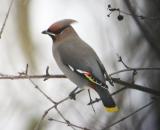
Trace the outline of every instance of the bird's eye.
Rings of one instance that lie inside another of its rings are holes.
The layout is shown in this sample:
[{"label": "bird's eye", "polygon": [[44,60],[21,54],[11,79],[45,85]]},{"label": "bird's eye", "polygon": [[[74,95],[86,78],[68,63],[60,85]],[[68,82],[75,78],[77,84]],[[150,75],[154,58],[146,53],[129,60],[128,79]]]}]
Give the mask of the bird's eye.
[{"label": "bird's eye", "polygon": [[51,32],[50,28],[49,30],[48,28],[47,32]]}]

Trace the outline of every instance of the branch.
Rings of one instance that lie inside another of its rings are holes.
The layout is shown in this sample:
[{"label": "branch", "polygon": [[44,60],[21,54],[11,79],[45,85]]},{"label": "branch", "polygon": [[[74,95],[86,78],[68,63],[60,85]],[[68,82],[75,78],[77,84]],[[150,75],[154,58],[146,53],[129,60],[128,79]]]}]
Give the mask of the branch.
[{"label": "branch", "polygon": [[[122,91],[127,88],[134,89],[144,92],[157,96],[160,96],[160,91],[146,87],[132,83],[129,83],[116,78],[112,78],[113,82],[124,86],[124,87],[116,91],[111,94],[112,96]],[[97,102],[101,101],[101,99],[100,98],[96,98],[95,100],[89,102],[87,105],[91,105]]]},{"label": "branch", "polygon": [[160,91],[146,87],[139,85],[131,83],[129,83],[125,81],[115,78],[112,78],[113,82],[127,87],[127,88],[134,89],[148,93],[152,94],[156,96],[160,96]]},{"label": "branch", "polygon": [[[49,67],[46,68],[46,74],[42,75],[29,75],[28,72],[28,65],[27,63],[25,71],[23,72],[18,73],[18,75],[7,75],[0,73],[0,79],[9,79],[13,80],[18,79],[28,79],[37,90],[45,97],[51,102],[53,103],[53,106],[47,109],[42,116],[35,130],[40,130],[40,127],[44,119],[47,115],[52,109],[55,109],[60,116],[64,121],[59,121],[59,122],[67,124],[69,126],[74,130],[75,130],[75,127],[78,128],[85,130],[89,130],[89,129],[79,126],[76,125],[72,123],[68,120],[65,117],[58,108],[58,105],[70,99],[71,99],[70,95],[69,95],[63,99],[57,102],[53,100],[44,92],[40,88],[32,79],[42,79],[47,80],[51,78],[66,78],[66,76],[62,75],[53,75],[49,74]],[[160,96],[160,92],[156,90],[139,85],[133,83],[129,83],[116,78],[112,78],[113,82],[119,84],[120,84],[126,87],[124,87],[111,94],[112,95],[114,95],[122,91],[127,88],[137,89],[138,90],[152,94],[158,96]],[[92,101],[94,100],[90,99],[90,103],[88,103],[88,105],[92,105],[92,104],[97,102],[101,100],[101,99],[96,98],[96,100]],[[84,90],[79,90],[78,92],[74,93],[75,95],[78,94]],[[123,62],[123,64],[128,67],[125,68],[129,69],[133,69],[124,64]],[[123,120],[129,117],[128,115],[127,117],[126,117],[120,120]],[[140,109],[136,110],[139,111],[139,110]],[[116,124],[118,123],[117,121]],[[131,115],[133,115],[132,113]],[[135,69],[134,70],[135,72]]]},{"label": "branch", "polygon": [[53,101],[46,93],[41,90],[39,86],[34,83],[31,79],[29,79],[30,81],[41,94],[45,97],[51,102],[56,105],[57,105],[57,102]]},{"label": "branch", "polygon": [[[68,126],[69,126],[74,130],[76,129],[74,128],[72,123],[69,122],[59,110],[58,108],[57,108],[59,104],[61,104],[66,101],[70,99],[70,96],[67,96],[67,97],[63,99],[58,102],[57,102],[53,100],[44,92],[43,92],[37,84],[32,81],[34,80],[32,80],[29,78],[28,77],[29,80],[36,89],[45,97],[51,102],[54,104],[54,105],[46,110],[42,116],[39,122],[35,128],[34,130],[40,130],[41,125],[45,117],[46,117],[50,110],[55,109],[60,116],[65,122]],[[76,95],[83,91],[84,90],[80,90],[76,92],[75,95]],[[25,73],[20,73],[24,75]],[[29,68],[27,67],[26,66],[27,69],[26,70]],[[48,71],[48,66],[47,69]],[[27,71],[25,71],[26,72],[27,74]]]},{"label": "branch", "polygon": [[121,62],[126,69],[122,71],[122,70],[116,72],[111,74],[110,76],[114,74],[117,74],[121,72],[129,71],[133,71],[132,74],[132,83],[127,83],[129,82],[123,81],[121,80],[116,78],[112,78],[113,82],[119,84],[126,86],[128,88],[139,90],[145,92],[152,94],[156,96],[160,96],[160,91],[153,89],[145,87],[140,85],[134,84],[135,80],[135,78],[134,80],[136,74],[139,73],[136,71],[143,70],[160,70],[160,69],[159,67],[153,68],[134,68],[130,67],[123,61],[122,57],[118,55],[118,62]]},{"label": "branch", "polygon": [[[58,78],[66,78],[66,76],[64,75],[58,75],[60,74],[54,75],[47,74],[41,75],[23,75],[25,74],[21,75],[23,74],[15,75],[5,75],[0,73],[0,79],[6,80],[9,79],[13,80],[22,79],[43,79]],[[141,91],[146,92],[152,94],[156,96],[160,96],[160,91],[153,89],[143,86],[131,83],[126,82],[116,78],[112,78],[113,82],[121,85],[126,86],[127,84],[127,88],[135,89]],[[114,74],[116,73],[117,75],[117,73],[134,70],[159,70],[160,68],[138,68],[134,69],[130,68],[128,69],[127,69],[124,71],[124,70],[122,71],[122,70],[115,72],[114,73]],[[113,75],[113,72],[112,74],[110,75]]]},{"label": "branch", "polygon": [[54,109],[55,107],[55,105],[51,107],[46,110],[45,111],[43,115],[41,117],[39,121],[35,127],[34,130],[40,130],[42,123],[45,117],[46,117],[50,110]]},{"label": "branch", "polygon": [[33,75],[11,75],[1,74],[0,72],[0,79],[6,80],[10,79],[11,80],[16,80],[23,79],[21,80],[26,79],[44,79],[48,78],[46,79],[55,78],[66,78],[66,76],[58,74],[56,75],[45,75],[47,74],[41,75],[35,75],[37,74]]},{"label": "branch", "polygon": [[134,77],[137,73],[137,71],[147,71],[156,70],[160,70],[160,67],[148,67],[140,68],[130,67],[123,61],[122,57],[118,54],[117,53],[118,61],[118,62],[122,63],[122,65],[127,69],[124,69],[114,72],[108,75],[111,76],[112,76],[116,74],[123,73],[121,72],[133,71],[133,75]]},{"label": "branch", "polygon": [[[70,123],[69,125],[80,129],[85,130],[90,130],[90,129],[83,127]],[[47,119],[50,121],[60,122],[58,123],[67,124],[68,125],[66,122],[61,121],[51,118]]]},{"label": "branch", "polygon": [[[39,123],[37,128],[36,126],[36,130],[39,130],[42,123],[42,122],[48,113],[48,112],[54,108],[64,121],[59,121],[52,118],[48,119],[51,121],[54,121],[59,122],[65,124],[66,124],[72,128],[74,130],[76,129],[73,127],[79,128],[83,130],[90,130],[90,129],[83,127],[73,124],[65,118],[61,112],[60,112],[58,108],[57,109],[58,104],[60,104],[69,99],[70,99],[70,96],[67,97],[58,102],[53,101],[53,100],[46,95],[39,87],[39,86],[34,83],[31,79],[29,79],[31,82],[35,87],[35,88],[39,90],[39,92],[43,94],[46,98],[54,104],[55,105],[46,110],[41,118],[40,122]],[[154,100],[149,103],[143,106],[130,114],[124,117],[112,124],[106,127],[107,128],[113,127],[115,125],[121,122],[135,114],[140,111],[154,103]],[[125,87],[123,88],[122,88],[119,90],[113,93],[112,94],[112,95],[116,94],[125,89],[127,88]],[[74,94],[77,94],[81,92],[81,90],[76,93]],[[114,83],[116,79],[113,79]]]},{"label": "branch", "polygon": [[[59,78],[66,78],[66,76],[64,75],[59,74],[51,75],[52,74],[48,75],[45,74],[41,75],[35,75],[37,74],[33,75],[20,75],[22,74],[18,75],[12,75],[4,74],[0,73],[0,81],[1,79],[5,80],[9,80],[7,79],[13,80],[26,79],[30,78],[31,79],[44,79]],[[110,76],[114,76],[112,75],[118,74],[124,72],[135,71],[133,70],[140,71],[147,71],[156,70],[160,70],[160,67],[146,67],[142,68],[134,68],[124,69],[114,72],[110,74],[108,75]]]},{"label": "branch", "polygon": [[[47,115],[50,110],[55,109],[60,116],[65,122],[69,126],[74,130],[77,130],[71,125],[69,124],[71,124],[63,115],[57,107],[58,107],[58,105],[68,100],[69,99],[71,99],[70,95],[63,99],[58,102],[57,102],[53,100],[34,82],[28,75],[28,65],[27,63],[26,68],[24,72],[20,72],[19,75],[20,76],[26,76],[35,88],[45,97],[51,102],[54,104],[54,105],[46,110],[42,116],[39,122],[34,129],[35,130],[40,130],[41,125],[44,119]],[[49,72],[47,71],[49,71],[49,67],[47,67],[46,70],[46,76],[49,76],[50,76]],[[80,90],[74,93],[75,95],[78,94],[84,90]],[[5,75],[1,74],[0,74],[2,77]],[[45,76],[45,80],[47,80],[47,79]]]},{"label": "branch", "polygon": [[[111,92],[111,96],[112,96],[126,89],[128,87],[124,86],[126,87],[121,87],[123,88],[119,89],[116,91],[112,93]],[[101,99],[99,98],[94,99],[96,100],[92,100],[86,105],[91,105],[97,102],[101,101]]]},{"label": "branch", "polygon": [[141,107],[135,111],[124,117],[119,120],[104,128],[104,130],[112,127],[125,120],[139,112],[145,108],[152,105],[156,100],[153,100],[151,101],[145,105]]},{"label": "branch", "polygon": [[[92,99],[91,96],[90,89],[88,89],[89,99],[90,99],[90,103],[94,101]],[[95,114],[96,112],[93,105],[94,104],[91,104],[92,108],[92,109],[94,112]],[[88,102],[88,104],[89,104],[89,103]]]},{"label": "branch", "polygon": [[9,7],[9,8],[6,15],[2,26],[0,30],[0,40],[5,26],[10,13],[11,8],[14,0],[11,0]]},{"label": "branch", "polygon": [[120,21],[124,19],[124,16],[123,15],[133,16],[142,20],[160,20],[160,16],[152,17],[145,16],[143,15],[139,15],[134,13],[130,13],[123,11],[119,8],[115,8],[110,6],[112,5],[108,4],[108,8],[106,8],[110,11],[108,15],[106,16],[110,17],[110,15],[114,12],[118,12],[117,20],[118,19]]},{"label": "branch", "polygon": [[112,75],[118,74],[124,72],[135,71],[133,70],[140,71],[147,71],[156,70],[160,70],[160,67],[145,67],[143,68],[128,68],[117,71],[110,74],[108,75],[110,76],[114,76]]}]

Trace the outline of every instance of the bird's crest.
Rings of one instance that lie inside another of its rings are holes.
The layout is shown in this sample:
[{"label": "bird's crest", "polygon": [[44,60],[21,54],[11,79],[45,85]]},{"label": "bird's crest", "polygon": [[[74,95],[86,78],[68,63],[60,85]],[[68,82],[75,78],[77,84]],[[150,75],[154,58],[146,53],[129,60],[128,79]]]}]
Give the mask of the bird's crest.
[{"label": "bird's crest", "polygon": [[70,19],[65,19],[60,21],[59,21],[51,25],[48,29],[48,31],[54,33],[54,34],[58,34],[59,33],[67,27],[68,27],[73,23],[78,22],[76,20]]}]

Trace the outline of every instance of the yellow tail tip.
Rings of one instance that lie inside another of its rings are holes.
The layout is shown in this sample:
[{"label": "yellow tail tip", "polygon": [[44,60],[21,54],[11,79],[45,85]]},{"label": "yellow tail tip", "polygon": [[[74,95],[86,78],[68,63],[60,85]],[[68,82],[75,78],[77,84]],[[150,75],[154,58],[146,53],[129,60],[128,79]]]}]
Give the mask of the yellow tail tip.
[{"label": "yellow tail tip", "polygon": [[108,112],[118,112],[119,110],[117,106],[113,107],[105,107],[105,110]]}]

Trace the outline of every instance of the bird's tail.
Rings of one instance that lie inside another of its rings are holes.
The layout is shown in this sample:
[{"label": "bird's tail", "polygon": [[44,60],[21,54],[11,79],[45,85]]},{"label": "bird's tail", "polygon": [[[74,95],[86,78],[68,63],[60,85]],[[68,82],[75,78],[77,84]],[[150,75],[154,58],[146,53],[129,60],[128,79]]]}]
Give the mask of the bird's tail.
[{"label": "bird's tail", "polygon": [[109,112],[117,112],[118,111],[118,107],[116,105],[112,97],[109,92],[107,87],[99,86],[95,86],[94,88],[95,90],[99,95],[101,99],[106,111]]}]

